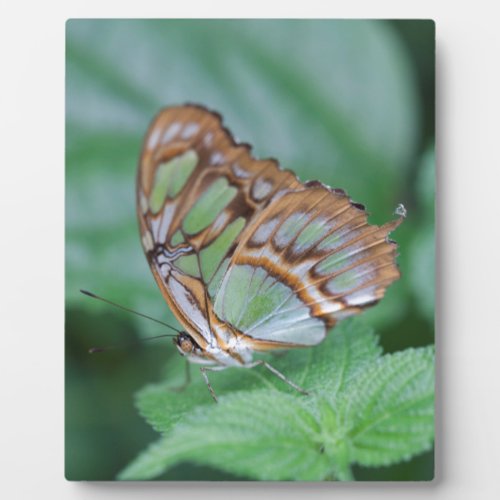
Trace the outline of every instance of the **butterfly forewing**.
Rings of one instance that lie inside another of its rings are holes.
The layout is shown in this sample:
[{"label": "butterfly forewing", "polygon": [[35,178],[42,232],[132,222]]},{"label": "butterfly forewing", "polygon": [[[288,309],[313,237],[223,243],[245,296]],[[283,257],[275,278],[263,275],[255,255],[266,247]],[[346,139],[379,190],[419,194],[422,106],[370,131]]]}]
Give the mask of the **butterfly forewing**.
[{"label": "butterfly forewing", "polygon": [[258,161],[251,157],[249,145],[237,145],[228,131],[222,127],[220,116],[194,105],[166,108],[154,120],[145,138],[137,179],[137,208],[143,246],[154,275],[167,301],[183,325],[202,342],[213,340],[208,323],[205,293],[217,286],[244,229],[276,193],[301,187],[293,173],[281,170],[273,160]]}]

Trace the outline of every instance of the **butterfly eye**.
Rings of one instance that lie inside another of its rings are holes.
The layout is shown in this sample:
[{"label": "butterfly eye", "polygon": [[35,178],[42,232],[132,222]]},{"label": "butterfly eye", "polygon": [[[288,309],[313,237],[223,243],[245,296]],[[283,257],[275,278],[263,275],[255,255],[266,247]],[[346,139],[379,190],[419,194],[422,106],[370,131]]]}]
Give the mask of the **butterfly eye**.
[{"label": "butterfly eye", "polygon": [[179,335],[176,342],[179,349],[183,354],[187,354],[191,353],[194,349],[194,344],[192,340],[187,335],[183,334]]}]

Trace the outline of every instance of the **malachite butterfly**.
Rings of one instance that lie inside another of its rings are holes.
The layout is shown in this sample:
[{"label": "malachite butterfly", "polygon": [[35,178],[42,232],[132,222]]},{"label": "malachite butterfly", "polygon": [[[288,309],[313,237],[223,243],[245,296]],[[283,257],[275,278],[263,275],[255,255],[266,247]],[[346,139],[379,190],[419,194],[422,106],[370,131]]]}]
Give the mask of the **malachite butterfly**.
[{"label": "malachite butterfly", "polygon": [[342,319],[359,313],[382,298],[387,287],[401,276],[395,260],[397,245],[387,237],[401,222],[405,214],[383,226],[369,225],[364,207],[352,201],[343,190],[330,188],[317,181],[301,183],[292,172],[281,169],[275,160],[258,160],[252,157],[250,145],[237,143],[222,123],[221,116],[200,106],[190,104],[163,109],[153,121],[145,137],[137,177],[137,211],[143,248],[155,279],[166,301],[185,330],[174,339],[178,350],[192,362],[199,363],[208,386],[215,398],[206,376],[206,370],[236,366],[251,367],[261,363],[295,388],[301,390],[269,365],[261,361],[253,362],[253,352],[313,346],[321,342],[329,329]]}]

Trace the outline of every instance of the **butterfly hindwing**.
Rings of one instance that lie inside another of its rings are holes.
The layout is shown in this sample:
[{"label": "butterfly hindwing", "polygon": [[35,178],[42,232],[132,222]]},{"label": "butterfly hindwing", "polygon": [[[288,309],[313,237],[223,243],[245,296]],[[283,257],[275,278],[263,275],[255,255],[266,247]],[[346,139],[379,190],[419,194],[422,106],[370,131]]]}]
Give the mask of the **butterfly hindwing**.
[{"label": "butterfly hindwing", "polygon": [[[395,262],[396,245],[388,239],[388,234],[400,223],[399,219],[380,227],[368,224],[364,206],[353,203],[342,190],[333,190],[315,182],[306,184],[303,190],[291,191],[275,198],[243,234],[218,291],[215,303],[215,312],[257,341],[279,341],[305,345],[317,344],[324,338],[327,328],[333,326],[338,320],[360,312],[367,306],[373,305],[381,299],[387,286],[399,277],[399,271]],[[249,291],[240,296],[237,291],[239,286]]]}]

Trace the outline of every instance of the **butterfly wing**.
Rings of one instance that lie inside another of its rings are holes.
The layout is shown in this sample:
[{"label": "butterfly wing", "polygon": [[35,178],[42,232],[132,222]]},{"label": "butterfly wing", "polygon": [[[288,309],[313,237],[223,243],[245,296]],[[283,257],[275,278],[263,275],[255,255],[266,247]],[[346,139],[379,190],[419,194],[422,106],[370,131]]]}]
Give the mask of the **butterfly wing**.
[{"label": "butterfly wing", "polygon": [[137,178],[137,209],[143,246],[154,276],[167,302],[180,321],[202,348],[214,343],[223,345],[231,340],[226,334],[235,332],[256,350],[318,344],[338,320],[359,312],[381,299],[388,285],[400,276],[395,262],[396,246],[387,236],[400,223],[399,219],[380,227],[368,224],[365,208],[352,202],[343,191],[330,189],[316,182],[301,184],[291,172],[281,170],[274,160],[255,161],[247,144],[236,144],[230,133],[222,126],[220,116],[199,106],[187,105],[165,109],[154,120],[146,136]]},{"label": "butterfly wing", "polygon": [[300,183],[291,172],[281,170],[274,160],[257,161],[250,155],[250,146],[236,143],[229,132],[222,126],[220,116],[197,105],[186,105],[162,110],[153,121],[146,135],[138,169],[136,194],[137,200],[137,211],[143,247],[153,274],[167,302],[178,319],[202,348],[215,340],[210,323],[211,304],[206,290],[216,290],[243,233],[253,219],[277,193],[300,188]]},{"label": "butterfly wing", "polygon": [[356,204],[341,190],[333,190],[317,182],[309,182],[300,190],[290,191],[276,196],[243,233],[225,274],[215,294],[214,313],[246,334],[255,350],[266,350],[279,344],[312,345],[319,343],[338,320],[357,313],[379,301],[390,284],[400,276],[396,261],[396,244],[388,239],[388,235],[401,222],[401,218],[380,227],[368,224],[367,215],[362,205]]}]

